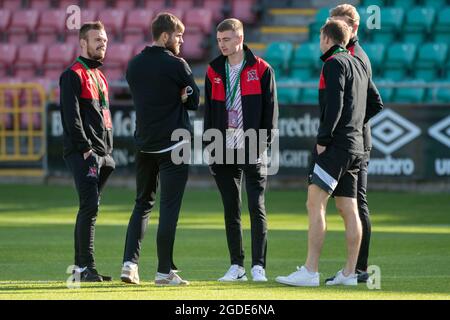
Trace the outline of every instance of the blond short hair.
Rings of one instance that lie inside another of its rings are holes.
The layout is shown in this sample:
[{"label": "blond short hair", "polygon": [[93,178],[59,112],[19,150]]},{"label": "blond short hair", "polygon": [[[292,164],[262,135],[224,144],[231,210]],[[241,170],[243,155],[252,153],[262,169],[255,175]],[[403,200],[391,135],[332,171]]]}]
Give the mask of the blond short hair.
[{"label": "blond short hair", "polygon": [[353,26],[358,25],[359,27],[360,21],[360,16],[357,10],[353,5],[347,4],[341,4],[330,10],[330,17],[345,17],[348,23],[349,24]]}]

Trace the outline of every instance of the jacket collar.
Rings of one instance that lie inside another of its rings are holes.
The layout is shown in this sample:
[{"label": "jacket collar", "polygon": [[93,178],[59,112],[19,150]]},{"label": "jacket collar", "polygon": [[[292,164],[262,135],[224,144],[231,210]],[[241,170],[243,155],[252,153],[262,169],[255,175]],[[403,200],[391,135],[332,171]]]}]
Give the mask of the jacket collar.
[{"label": "jacket collar", "polygon": [[[225,63],[227,58],[223,55],[219,55],[219,56],[210,62],[210,66],[218,73],[224,76],[225,76],[226,72],[225,71]],[[253,66],[256,62],[256,57],[248,47],[248,46],[244,44],[243,48],[246,62],[245,64],[249,66]]]},{"label": "jacket collar", "polygon": [[154,45],[152,46],[146,46],[142,52],[145,53],[155,53],[159,52],[162,53],[166,53],[172,56],[174,56],[174,54],[168,49],[164,47]]},{"label": "jacket collar", "polygon": [[103,63],[99,61],[86,58],[85,58],[80,55],[79,58],[80,59],[91,69],[95,69],[102,66],[103,64]]},{"label": "jacket collar", "polygon": [[357,36],[356,36],[352,38],[351,38],[349,42],[346,47],[348,49],[355,46],[359,40]]},{"label": "jacket collar", "polygon": [[324,62],[332,56],[334,55],[335,51],[339,49],[347,51],[347,50],[340,45],[334,45],[326,52],[319,58]]}]

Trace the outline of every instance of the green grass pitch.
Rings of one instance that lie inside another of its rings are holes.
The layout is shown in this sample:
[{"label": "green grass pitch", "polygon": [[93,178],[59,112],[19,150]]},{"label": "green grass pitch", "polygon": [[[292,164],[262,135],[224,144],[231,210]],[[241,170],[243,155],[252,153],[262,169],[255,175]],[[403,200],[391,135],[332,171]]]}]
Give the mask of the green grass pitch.
[{"label": "green grass pitch", "polygon": [[[73,228],[77,206],[77,199],[74,188],[61,186],[0,185],[0,299],[225,299],[450,299],[450,196],[446,194],[422,194],[387,192],[369,192],[373,229],[370,263],[381,267],[381,290],[370,290],[362,284],[355,288],[341,287],[296,288],[279,285],[273,279],[278,275],[287,275],[304,262],[307,243],[307,216],[305,208],[306,192],[302,190],[295,191],[267,190],[266,201],[269,226],[267,268],[269,283],[237,283],[223,284],[216,281],[228,268],[229,262],[225,236],[221,201],[216,190],[186,190],[177,231],[175,247],[175,262],[182,271],[180,275],[192,282],[188,287],[156,287],[152,282],[156,268],[155,238],[158,213],[158,204],[152,214],[142,252],[140,264],[141,286],[123,285],[119,280],[126,229],[134,198],[134,190],[107,187],[103,197],[96,230],[96,260],[100,272],[113,275],[115,281],[110,283],[84,284],[78,289],[68,289],[65,282],[68,276],[65,271],[73,262]],[[331,200],[327,216],[328,231],[321,260],[321,282],[344,265],[345,251],[343,224]],[[246,255],[246,269],[250,269],[250,241],[249,218],[244,195],[243,214],[244,236]]]}]

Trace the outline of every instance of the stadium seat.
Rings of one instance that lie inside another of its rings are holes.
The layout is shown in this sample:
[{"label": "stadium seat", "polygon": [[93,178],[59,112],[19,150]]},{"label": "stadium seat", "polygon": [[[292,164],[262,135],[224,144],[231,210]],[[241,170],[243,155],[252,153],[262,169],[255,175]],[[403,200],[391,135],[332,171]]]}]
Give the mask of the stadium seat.
[{"label": "stadium seat", "polygon": [[274,69],[279,69],[285,72],[289,69],[294,49],[292,42],[273,42],[268,45],[265,53],[264,58]]},{"label": "stadium seat", "polygon": [[133,55],[133,45],[128,44],[124,43],[113,43],[108,46],[105,59],[105,64],[109,67],[113,67],[124,68]]},{"label": "stadium seat", "polygon": [[4,39],[4,37],[9,26],[11,19],[11,11],[6,9],[0,9],[0,41],[1,43]]},{"label": "stadium seat", "polygon": [[386,59],[384,66],[383,65],[384,70],[383,74],[384,78],[390,78],[395,81],[401,80],[407,76],[408,72],[412,67],[412,64],[416,55],[416,45],[411,43],[408,44],[404,43],[395,43],[388,48]]},{"label": "stadium seat", "polygon": [[0,43],[0,73],[3,79],[3,77],[4,77],[12,71],[11,68],[13,65],[17,57],[17,47],[15,44],[9,43]]},{"label": "stadium seat", "polygon": [[433,33],[434,33],[434,41],[437,42],[441,42],[448,43],[450,38],[450,6],[449,6],[439,11],[437,19],[435,25]]},{"label": "stadium seat", "polygon": [[210,9],[195,8],[187,11],[186,10],[184,22],[188,29],[190,29],[185,31],[188,32],[199,30],[205,34],[210,34],[214,30],[213,21],[213,15]]},{"label": "stadium seat", "polygon": [[393,85],[394,83],[392,80],[388,79],[374,79],[374,81],[384,103],[389,102],[391,102],[393,97],[394,92],[394,88],[389,86],[389,85]]},{"label": "stadium seat", "polygon": [[413,7],[417,4],[416,0],[390,0],[390,5],[393,7],[399,7],[404,9],[407,10]]},{"label": "stadium seat", "polygon": [[69,66],[74,60],[75,52],[75,47],[73,44],[61,43],[50,45],[47,51],[44,67],[44,76],[49,79],[58,80],[59,76],[63,70]]},{"label": "stadium seat", "polygon": [[181,9],[185,11],[186,10],[194,8],[196,0],[172,0],[172,5],[173,7]]},{"label": "stadium seat", "polygon": [[401,8],[386,7],[381,10],[381,16],[380,29],[367,30],[370,35],[371,33],[372,41],[377,42],[387,43],[392,42],[396,40],[401,29],[402,29],[404,18],[404,10]]},{"label": "stadium seat", "polygon": [[[315,73],[316,75],[319,74],[319,71],[321,63],[320,57],[321,55],[320,47],[319,43],[301,43],[299,47],[295,49],[293,58],[291,64],[291,71],[298,76],[302,75],[300,74],[306,75],[308,71],[311,75]],[[305,70],[302,72],[299,70]]]},{"label": "stadium seat", "polygon": [[16,76],[24,79],[28,79],[34,77],[36,73],[36,70],[42,66],[45,58],[46,46],[42,44],[27,44],[19,47],[18,57],[16,63],[14,67],[14,71]]},{"label": "stadium seat", "polygon": [[423,1],[422,4],[425,7],[430,7],[435,9],[438,10],[444,7],[448,3],[447,0],[421,0]]},{"label": "stadium seat", "polygon": [[18,44],[23,44],[27,43],[29,38],[29,34],[35,31],[39,21],[39,11],[30,9],[26,10],[22,10],[14,11],[12,16],[12,20],[9,28],[8,37],[9,41]]},{"label": "stadium seat", "polygon": [[256,6],[257,4],[255,0],[231,0],[231,12],[232,16],[242,21],[243,23],[252,24],[256,22],[256,12],[255,14]]},{"label": "stadium seat", "polygon": [[52,1],[50,0],[29,0],[29,4],[30,8],[35,9],[41,10],[46,9],[50,9],[52,4]]},{"label": "stadium seat", "polygon": [[13,11],[21,10],[23,8],[22,5],[22,1],[18,0],[3,0],[3,6],[2,4],[3,9],[7,9]]},{"label": "stadium seat", "polygon": [[162,11],[166,6],[166,1],[164,0],[146,0],[145,3],[145,8],[147,9],[151,9],[156,13],[158,13]]},{"label": "stadium seat", "polygon": [[153,11],[149,9],[143,10],[139,9],[135,9],[128,12],[125,25],[123,32],[124,39],[123,39],[125,43],[134,44],[143,43],[149,35],[150,31],[151,23],[153,16]]},{"label": "stadium seat", "polygon": [[316,41],[318,36],[320,33],[320,29],[329,17],[330,9],[331,8],[322,8],[317,11],[317,12],[315,16],[315,20],[313,23],[309,24],[309,37],[310,41]]},{"label": "stadium seat", "polygon": [[371,63],[373,76],[374,75],[379,74],[383,64],[385,57],[386,47],[384,44],[380,43],[366,43],[368,44],[363,44],[362,46],[369,58]]},{"label": "stadium seat", "polygon": [[419,48],[418,57],[415,63],[414,70],[416,78],[425,80],[432,81],[439,77],[440,70],[445,64],[446,59],[448,54],[448,45],[443,43],[426,43]]},{"label": "stadium seat", "polygon": [[[399,87],[401,88],[396,88],[395,91],[394,95],[393,102],[398,103],[419,103],[423,102],[425,97],[426,89],[425,87]],[[423,81],[422,81],[417,80],[409,82],[412,84],[416,84],[421,85],[426,83]]]},{"label": "stadium seat", "polygon": [[[447,86],[446,88],[438,88],[436,91],[436,99],[440,102],[450,103],[450,90]],[[450,78],[447,82],[449,85],[450,87]]]},{"label": "stadium seat", "polygon": [[174,15],[181,20],[184,21],[184,12],[186,11],[182,10],[184,9],[171,7],[167,7],[162,10],[165,12],[166,12],[170,13]]},{"label": "stadium seat", "polygon": [[63,34],[65,30],[66,22],[66,12],[59,9],[55,9],[53,10],[42,10],[41,17],[39,26],[37,29],[37,38],[38,42],[47,44],[51,44],[58,41],[58,40]]},{"label": "stadium seat", "polygon": [[296,81],[296,79],[288,78],[280,78],[278,79],[277,80],[277,94],[278,102],[281,104],[294,104],[299,103],[301,90],[299,88],[291,87],[283,87],[283,84],[288,84],[292,83]]},{"label": "stadium seat", "polygon": [[435,11],[433,8],[418,7],[410,9],[407,14],[405,23],[402,34],[403,34],[403,42],[412,42],[417,43],[424,42],[428,37],[431,32],[432,27],[434,23],[435,17]]},{"label": "stadium seat", "polygon": [[205,58],[205,52],[204,43],[205,39],[203,34],[199,32],[195,33],[185,33],[183,37],[184,42],[181,48],[183,57],[189,60],[201,60]]},{"label": "stadium seat", "polygon": [[222,0],[204,0],[203,3],[203,7],[206,9],[210,9],[213,14],[213,18],[215,22],[220,21],[224,18],[224,11],[223,13],[224,7],[224,1]]},{"label": "stadium seat", "polygon": [[87,8],[99,10],[103,10],[103,9],[107,8],[108,1],[106,0],[85,0],[84,3],[87,4]]},{"label": "stadium seat", "polygon": [[98,19],[104,24],[107,34],[111,36],[112,35],[117,35],[122,31],[125,21],[125,11],[120,9],[103,9],[105,10],[100,10]]},{"label": "stadium seat", "polygon": [[136,8],[137,6],[137,4],[135,0],[116,0],[115,3],[115,8],[125,10],[132,10]]},{"label": "stadium seat", "polygon": [[78,5],[79,7],[80,1],[78,0],[60,0],[56,2],[57,7],[63,9],[65,9],[72,5]]},{"label": "stadium seat", "polygon": [[[317,88],[302,88],[301,91],[300,102],[304,104],[310,104],[317,105],[319,102],[319,89]],[[318,78],[317,80],[317,84],[319,82]]]},{"label": "stadium seat", "polygon": [[382,7],[386,5],[386,1],[380,0],[364,0],[360,2],[360,5],[364,7],[367,7],[371,5],[376,5],[380,7]]}]

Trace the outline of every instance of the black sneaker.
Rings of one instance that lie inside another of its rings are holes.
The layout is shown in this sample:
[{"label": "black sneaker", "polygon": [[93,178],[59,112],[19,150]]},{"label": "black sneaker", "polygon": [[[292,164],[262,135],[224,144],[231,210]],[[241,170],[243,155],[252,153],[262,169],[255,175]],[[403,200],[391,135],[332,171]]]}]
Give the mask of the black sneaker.
[{"label": "black sneaker", "polygon": [[95,282],[112,281],[112,277],[110,276],[100,275],[96,269],[86,268],[85,270],[80,273],[74,270],[73,272],[74,274],[74,279],[79,279],[80,282]]},{"label": "black sneaker", "polygon": [[356,270],[357,277],[358,279],[358,283],[367,283],[367,282],[369,278],[369,274],[365,271],[360,270]]}]

